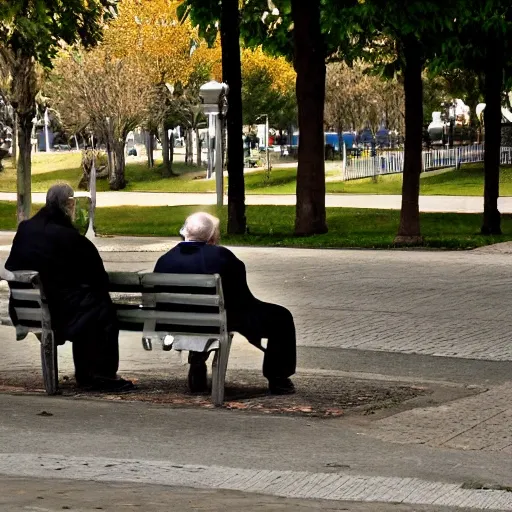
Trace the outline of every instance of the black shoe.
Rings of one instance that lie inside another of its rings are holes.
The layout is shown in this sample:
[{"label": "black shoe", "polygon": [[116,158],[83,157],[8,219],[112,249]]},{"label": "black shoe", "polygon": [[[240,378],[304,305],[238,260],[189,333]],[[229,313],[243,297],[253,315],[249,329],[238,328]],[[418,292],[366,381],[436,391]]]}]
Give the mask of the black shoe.
[{"label": "black shoe", "polygon": [[135,387],[131,381],[120,378],[94,377],[89,381],[83,382],[81,381],[77,383],[78,387],[84,388],[85,390],[94,391],[98,391],[103,392],[108,391],[123,392],[133,390]]},{"label": "black shoe", "polygon": [[295,393],[295,387],[292,381],[288,378],[276,378],[272,379],[269,379],[269,390],[271,394],[276,395],[289,395]]},{"label": "black shoe", "polygon": [[207,378],[207,368],[205,362],[193,362],[190,366],[188,376],[188,384],[189,390],[193,393],[202,393],[208,391]]}]

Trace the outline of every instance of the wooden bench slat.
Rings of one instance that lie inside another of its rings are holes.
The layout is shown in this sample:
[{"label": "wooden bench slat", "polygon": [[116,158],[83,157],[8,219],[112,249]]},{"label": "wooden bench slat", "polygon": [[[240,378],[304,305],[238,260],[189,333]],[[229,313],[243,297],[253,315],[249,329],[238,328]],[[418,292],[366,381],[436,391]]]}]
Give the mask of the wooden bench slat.
[{"label": "wooden bench slat", "polygon": [[220,304],[220,297],[217,295],[202,295],[174,293],[157,293],[153,294],[150,294],[154,296],[156,303],[176,304],[189,305],[218,307]]},{"label": "wooden bench slat", "polygon": [[15,307],[16,317],[17,315],[18,320],[23,321],[33,321],[42,322],[42,312],[41,308],[27,308]]},{"label": "wooden bench slat", "polygon": [[142,286],[162,286],[193,287],[216,288],[218,278],[214,275],[192,274],[174,274],[153,273],[149,274],[143,274],[141,280]]},{"label": "wooden bench slat", "polygon": [[11,290],[12,299],[23,301],[28,301],[39,302],[41,299],[39,290],[35,289],[15,289],[15,288]]},{"label": "wooden bench slat", "polygon": [[[169,333],[173,339],[172,347],[178,350],[216,351],[212,374],[212,399],[215,405],[221,405],[224,398],[224,384],[229,353],[232,339],[227,332],[226,317],[220,275],[167,274],[122,272],[111,272],[109,289],[115,301],[116,296],[126,304],[117,304],[117,316],[121,328],[143,331],[143,345],[146,350],[152,350],[150,338],[158,337],[162,342]],[[55,394],[58,390],[57,347],[51,325],[51,319],[43,288],[37,272],[24,271],[1,275],[9,281],[17,320],[16,339],[24,339],[28,332],[36,332],[41,344],[41,356],[44,382],[47,394]],[[163,342],[165,351],[171,348],[171,344]],[[178,311],[159,310],[160,304],[162,309],[173,309]],[[24,305],[17,308],[16,301]]]},{"label": "wooden bench slat", "polygon": [[140,275],[132,272],[109,272],[108,275],[110,284],[114,285],[125,286],[136,286],[134,287],[140,286]]},{"label": "wooden bench slat", "polygon": [[[33,284],[34,279],[38,277],[38,272],[32,271],[12,271],[6,280],[9,282],[11,281],[16,282],[27,284]],[[14,278],[10,277],[14,275]]]},{"label": "wooden bench slat", "polygon": [[148,320],[153,320],[158,323],[165,324],[194,326],[211,327],[219,327],[222,323],[222,318],[220,314],[197,313],[173,312],[137,309],[121,309],[117,311],[118,319],[123,322],[131,322],[142,323]]}]

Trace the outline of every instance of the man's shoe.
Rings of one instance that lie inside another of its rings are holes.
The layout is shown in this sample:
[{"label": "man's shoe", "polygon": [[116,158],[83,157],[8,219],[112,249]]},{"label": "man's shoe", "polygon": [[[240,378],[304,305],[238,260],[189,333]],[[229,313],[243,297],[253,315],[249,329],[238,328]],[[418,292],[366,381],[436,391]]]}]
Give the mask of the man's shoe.
[{"label": "man's shoe", "polygon": [[193,393],[202,393],[208,391],[207,378],[207,370],[206,363],[202,362],[195,362],[190,365],[188,376],[188,384],[189,390]]},{"label": "man's shoe", "polygon": [[135,388],[133,382],[120,378],[93,377],[90,381],[86,382],[79,382],[78,386],[83,388],[89,391],[95,391],[106,392],[111,391],[120,392],[124,392],[132,390]]},{"label": "man's shoe", "polygon": [[295,387],[292,381],[288,378],[276,378],[272,379],[269,379],[269,390],[271,394],[276,395],[289,395],[295,393]]}]

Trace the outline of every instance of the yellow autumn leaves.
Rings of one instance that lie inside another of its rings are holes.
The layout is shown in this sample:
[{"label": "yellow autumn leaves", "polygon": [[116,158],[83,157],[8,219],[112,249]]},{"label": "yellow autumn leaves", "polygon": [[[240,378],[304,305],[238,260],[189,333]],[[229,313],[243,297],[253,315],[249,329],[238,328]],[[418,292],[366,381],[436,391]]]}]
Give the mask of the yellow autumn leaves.
[{"label": "yellow autumn leaves", "polygon": [[186,84],[194,70],[200,64],[209,64],[213,68],[220,56],[220,52],[206,48],[206,43],[200,39],[196,29],[189,22],[179,23],[177,15],[177,8],[180,2],[171,0],[123,0],[119,5],[119,14],[117,19],[111,23],[106,31],[103,46],[111,51],[114,57],[127,58],[136,62],[153,83],[169,82]]},{"label": "yellow autumn leaves", "polygon": [[243,49],[242,54],[242,75],[248,75],[257,72],[261,70],[265,71],[272,80],[272,88],[279,92],[285,93],[295,86],[295,72],[291,64],[282,57],[273,57],[265,54],[261,48],[255,49]]},{"label": "yellow autumn leaves", "polygon": [[[139,67],[152,83],[176,83],[187,84],[193,73],[199,68],[206,70],[212,79],[221,80],[222,76],[221,50],[219,40],[211,49],[200,37],[196,28],[187,20],[181,24],[178,19],[177,10],[181,0],[123,0],[119,5],[119,16],[106,29],[103,43],[97,51],[103,51],[115,58],[127,59]],[[272,78],[272,87],[282,92],[289,90],[290,85],[295,83],[295,73],[292,66],[285,59],[270,57],[259,48],[254,50],[244,49],[242,53],[242,74],[250,73],[264,69]]]}]

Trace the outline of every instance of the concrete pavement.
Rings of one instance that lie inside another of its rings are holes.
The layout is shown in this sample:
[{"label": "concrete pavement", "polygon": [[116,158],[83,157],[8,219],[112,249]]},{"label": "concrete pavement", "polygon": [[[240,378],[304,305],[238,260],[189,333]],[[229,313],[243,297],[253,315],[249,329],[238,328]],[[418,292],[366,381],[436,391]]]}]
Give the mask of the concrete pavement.
[{"label": "concrete pavement", "polygon": [[343,511],[358,512],[439,512],[448,511],[446,507],[412,506],[397,504],[340,502],[306,499],[291,499],[237,491],[216,490],[165,486],[134,483],[105,482],[18,478],[4,477],[0,476],[0,486],[3,491],[0,501],[0,509],[4,512],[18,512],[22,510],[36,510],[48,512],[59,512],[64,509],[85,511],[100,510],[109,512],[127,511],[161,512],[163,508],[183,512],[199,511],[210,512],[218,511],[233,512],[277,512]]},{"label": "concrete pavement", "polygon": [[[512,302],[512,288],[510,284],[510,255],[481,250],[465,252],[330,250],[234,247],[233,251],[246,263],[250,287],[260,299],[280,303],[291,309],[297,321],[298,341],[299,346],[417,354],[496,361],[512,361],[512,344],[509,340],[512,329],[509,306]],[[161,253],[176,244],[176,239],[123,237],[95,239],[107,268],[113,270],[151,270]],[[5,242],[0,248],[0,261],[7,256],[13,234],[5,233],[0,237]]]},{"label": "concrete pavement", "polygon": [[[143,192],[98,192],[97,197],[97,207],[130,206],[168,206],[191,205],[211,205],[216,204],[216,195],[211,193],[165,193]],[[345,194],[326,194],[326,207],[333,207],[370,208],[385,209],[401,209],[401,195]],[[424,212],[438,212],[479,213],[483,211],[483,198],[467,196],[420,196],[420,210]],[[260,195],[246,194],[246,205],[295,205],[296,198],[294,194],[287,195],[277,194]],[[512,197],[499,197],[499,208],[502,213],[512,213]],[[0,201],[16,201],[16,194],[0,192]],[[32,197],[34,203],[45,203],[45,193],[34,193]]]},{"label": "concrete pavement", "polygon": [[237,412],[172,408],[146,404],[27,396],[0,396],[0,405],[2,409],[0,475],[36,479],[70,479],[84,481],[135,483],[261,493],[275,496],[342,501],[397,503],[497,510],[512,510],[512,495],[506,488],[511,485],[510,458],[507,454],[441,449],[420,445],[405,446],[381,441],[365,435],[365,426],[357,422],[249,414]]},{"label": "concrete pavement", "polygon": [[[184,409],[108,401],[0,395],[0,452],[0,474],[30,478],[31,488],[48,476],[97,481],[139,482],[141,493],[149,483],[186,487],[204,486],[193,479],[198,472],[207,475],[208,490],[255,491],[277,496],[318,499],[322,488],[322,497],[337,501],[350,500],[375,502],[374,511],[382,503],[403,502],[420,511],[419,505],[483,509],[512,510],[512,493],[503,490],[511,485],[512,355],[509,308],[512,292],[509,282],[510,256],[494,250],[450,253],[419,251],[351,251],[233,248],[246,263],[251,287],[260,298],[288,305],[297,319],[299,348],[299,380],[309,374],[343,387],[343,378],[391,382],[441,389],[444,395],[437,400],[435,393],[411,404],[367,416],[350,415],[329,421],[309,418],[258,415],[247,412]],[[164,239],[113,238],[96,240],[108,269],[149,270],[160,253],[175,242]],[[137,335],[123,333],[121,343],[122,372],[185,372],[177,358],[161,351],[143,352]],[[4,326],[0,330],[2,350],[1,374],[39,372],[37,343],[12,341],[12,330]],[[262,356],[240,338],[236,338],[230,365],[231,376],[259,370]],[[61,371],[73,371],[69,344],[60,349]],[[5,257],[10,234],[2,234],[0,240]],[[6,287],[0,293],[5,315]],[[54,416],[36,416],[44,409]]]}]

